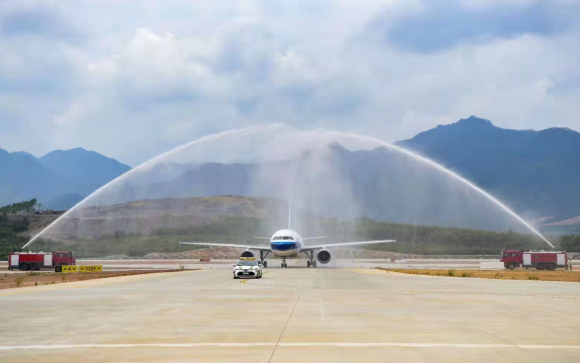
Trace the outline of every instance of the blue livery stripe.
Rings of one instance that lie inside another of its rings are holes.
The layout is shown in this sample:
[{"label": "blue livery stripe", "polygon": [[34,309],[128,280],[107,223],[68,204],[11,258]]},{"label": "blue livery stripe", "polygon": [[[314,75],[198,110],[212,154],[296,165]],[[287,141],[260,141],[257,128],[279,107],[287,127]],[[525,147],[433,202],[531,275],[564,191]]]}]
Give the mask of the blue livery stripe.
[{"label": "blue livery stripe", "polygon": [[272,250],[277,251],[285,251],[292,250],[296,249],[297,242],[281,242],[277,241],[275,242],[271,242],[271,246]]}]

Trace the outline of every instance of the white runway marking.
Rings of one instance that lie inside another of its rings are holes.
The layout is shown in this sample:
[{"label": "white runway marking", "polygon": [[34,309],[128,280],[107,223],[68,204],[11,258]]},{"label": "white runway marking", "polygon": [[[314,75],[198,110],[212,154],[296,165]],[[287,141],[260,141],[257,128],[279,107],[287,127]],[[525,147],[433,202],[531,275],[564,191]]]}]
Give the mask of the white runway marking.
[{"label": "white runway marking", "polygon": [[530,349],[580,349],[580,345],[526,345],[504,344],[466,344],[444,343],[321,343],[313,342],[311,343],[178,343],[124,344],[86,344],[64,345],[38,345],[16,346],[0,346],[0,350],[37,349],[70,349],[93,348],[182,348],[209,347],[256,347],[263,346],[296,347],[400,347],[423,348],[470,348],[474,349],[491,348],[507,348]]}]

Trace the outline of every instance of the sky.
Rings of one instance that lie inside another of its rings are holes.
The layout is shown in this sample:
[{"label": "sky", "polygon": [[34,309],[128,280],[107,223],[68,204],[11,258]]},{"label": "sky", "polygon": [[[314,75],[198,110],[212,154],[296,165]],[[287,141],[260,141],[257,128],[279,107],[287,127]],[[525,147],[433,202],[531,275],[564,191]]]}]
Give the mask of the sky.
[{"label": "sky", "polygon": [[491,120],[497,126],[516,129],[543,129],[551,127],[568,127],[580,131],[580,0],[316,0],[18,0],[0,0],[0,148],[41,156],[51,150],[84,147],[135,166],[163,152],[209,134],[256,124],[282,123],[299,129],[323,128],[369,135],[391,142],[412,137],[419,132],[474,115]]}]

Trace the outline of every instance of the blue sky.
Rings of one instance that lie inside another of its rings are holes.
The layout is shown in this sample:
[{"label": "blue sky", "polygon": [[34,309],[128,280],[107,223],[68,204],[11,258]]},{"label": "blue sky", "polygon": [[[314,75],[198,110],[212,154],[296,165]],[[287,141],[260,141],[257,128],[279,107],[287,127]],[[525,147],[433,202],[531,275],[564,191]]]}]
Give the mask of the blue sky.
[{"label": "blue sky", "polygon": [[12,151],[25,150],[39,156],[51,150],[84,147],[135,165],[164,151],[207,134],[260,123],[283,123],[300,128],[328,128],[372,135],[390,141],[408,138],[423,130],[475,114],[505,128],[540,129],[557,126],[580,130],[580,2],[576,0],[440,0],[279,1],[187,0],[28,0],[12,1],[0,0],[0,147]]}]

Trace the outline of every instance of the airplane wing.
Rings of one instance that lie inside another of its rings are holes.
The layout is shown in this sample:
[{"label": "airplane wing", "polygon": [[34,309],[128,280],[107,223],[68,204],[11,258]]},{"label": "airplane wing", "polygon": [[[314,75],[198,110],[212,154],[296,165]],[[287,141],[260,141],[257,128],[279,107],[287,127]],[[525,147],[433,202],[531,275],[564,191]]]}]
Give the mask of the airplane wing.
[{"label": "airplane wing", "polygon": [[320,239],[327,238],[327,236],[318,236],[316,237],[303,237],[300,239],[305,240]]},{"label": "airplane wing", "polygon": [[272,252],[271,248],[267,246],[251,246],[247,245],[231,244],[216,243],[200,242],[181,242],[180,240],[179,244],[184,245],[197,245],[201,246],[218,247],[232,247],[248,249],[253,250],[267,251]]},{"label": "airplane wing", "polygon": [[337,243],[333,244],[331,243],[322,245],[306,246],[303,247],[302,250],[314,250],[335,247],[339,247],[352,246],[372,244],[387,243],[393,243],[397,241],[395,240],[375,240],[373,241],[365,241],[351,242]]}]

